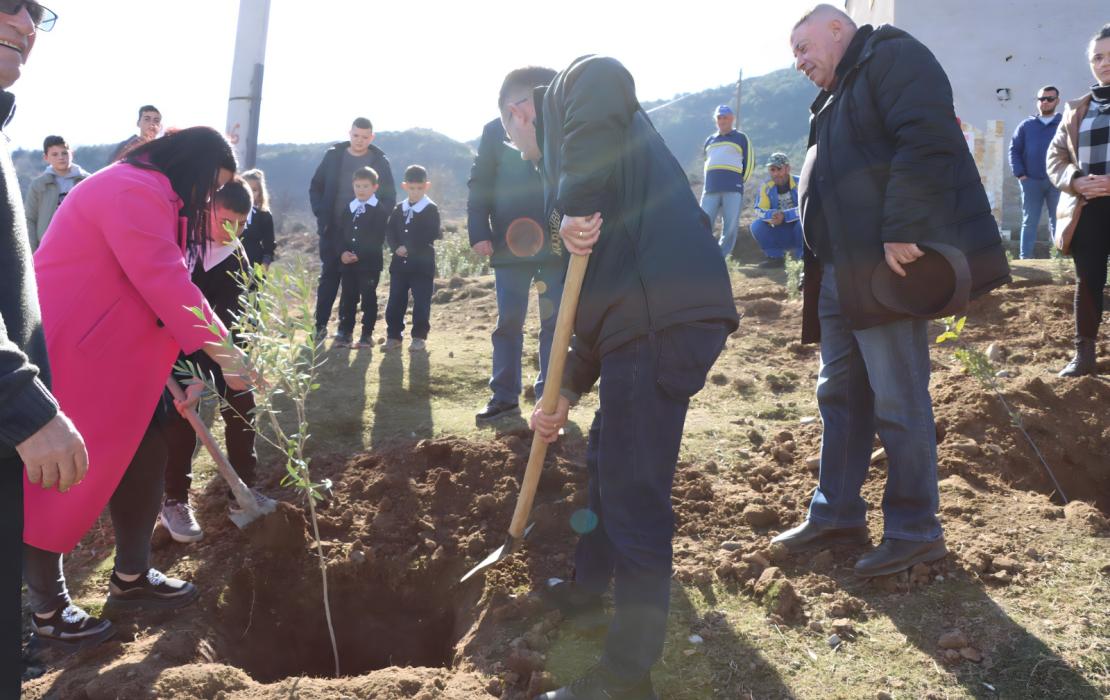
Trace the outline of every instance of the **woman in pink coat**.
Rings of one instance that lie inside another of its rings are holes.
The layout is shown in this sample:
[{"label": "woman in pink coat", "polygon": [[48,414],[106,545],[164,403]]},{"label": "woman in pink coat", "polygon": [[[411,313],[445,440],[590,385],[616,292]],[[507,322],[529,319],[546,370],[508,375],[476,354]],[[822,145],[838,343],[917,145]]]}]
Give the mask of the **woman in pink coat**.
[{"label": "woman in pink coat", "polygon": [[106,609],[176,608],[195,600],[198,590],[190,583],[168,578],[150,566],[150,538],[160,506],[167,452],[159,421],[167,406],[162,393],[177,354],[205,350],[222,367],[231,387],[244,390],[242,357],[226,354],[189,308],[200,307],[223,335],[226,331],[192,281],[184,261],[187,254],[202,256],[209,239],[209,198],[237,170],[233,151],[221,134],[206,127],[194,127],[148,143],[131,152],[126,160],[94,174],[72,190],[52,221],[34,260],[48,353],[54,373],[54,395],[86,441],[90,463],[86,479],[64,493],[25,482],[25,579],[30,595],[35,633],[46,643],[69,648],[93,645],[113,635],[111,623],[90,617],[70,601],[62,571],[62,554],[71,550],[108,505],[115,533],[116,553]]}]

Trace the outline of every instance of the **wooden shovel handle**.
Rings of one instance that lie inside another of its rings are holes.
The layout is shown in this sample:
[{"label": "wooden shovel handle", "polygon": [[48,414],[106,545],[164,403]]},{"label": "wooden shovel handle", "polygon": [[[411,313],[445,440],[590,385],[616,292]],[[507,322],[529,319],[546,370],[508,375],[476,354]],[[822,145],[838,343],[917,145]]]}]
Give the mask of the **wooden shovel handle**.
[{"label": "wooden shovel handle", "polygon": [[[557,409],[562,383],[562,379],[574,326],[574,322],[583,280],[586,272],[589,256],[572,255],[563,289],[547,371],[545,376],[544,389],[539,405],[544,413],[553,414]],[[529,458],[509,530],[509,535],[515,539],[522,538],[529,519],[548,446],[536,432],[533,437]]]},{"label": "wooden shovel handle", "polygon": [[[248,488],[238,475],[208,429],[194,409],[189,408],[184,415],[212,457],[221,476],[228,483],[241,507],[247,508],[254,505],[254,499],[250,494]],[[171,377],[167,379],[166,385],[171,394],[176,400],[184,402],[187,397],[175,379]]]}]

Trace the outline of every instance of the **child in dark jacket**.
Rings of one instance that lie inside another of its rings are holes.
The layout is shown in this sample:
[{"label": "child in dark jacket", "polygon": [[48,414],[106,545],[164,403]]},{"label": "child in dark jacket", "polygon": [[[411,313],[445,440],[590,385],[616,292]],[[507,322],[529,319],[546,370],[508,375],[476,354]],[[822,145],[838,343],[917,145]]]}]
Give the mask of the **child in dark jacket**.
[{"label": "child in dark jacket", "polygon": [[427,171],[422,166],[412,165],[405,170],[403,187],[409,197],[394,208],[388,224],[387,239],[393,255],[390,267],[390,290],[386,313],[388,339],[384,349],[391,350],[401,347],[404,322],[411,291],[413,305],[410,351],[421,351],[425,349],[430,326],[430,307],[436,268],[433,242],[441,238],[440,217],[437,206],[425,195],[429,185]]},{"label": "child in dark jacket", "polygon": [[[249,264],[238,235],[252,209],[251,189],[237,177],[217,191],[212,202],[211,240],[203,259],[192,261],[192,281],[201,291],[225,326],[231,329],[236,323],[241,307],[240,273]],[[175,541],[186,543],[199,541],[204,536],[188,498],[192,476],[191,466],[197,438],[192,427],[182,415],[170,409],[162,426],[167,445],[165,480],[165,499],[159,519]],[[255,431],[251,416],[255,403],[252,391],[238,392],[229,390],[219,367],[202,352],[178,359],[195,362],[202,372],[213,377],[217,387],[229,405],[222,406],[227,454],[229,461],[241,479],[249,486],[254,480],[256,464]],[[194,402],[201,395],[202,384],[186,386],[186,394]],[[239,508],[229,490],[229,513]]]},{"label": "child in dark jacket", "polygon": [[[339,332],[335,345],[369,348],[373,346],[372,334],[378,315],[376,291],[383,266],[383,248],[389,216],[388,208],[379,202],[376,194],[379,184],[378,174],[371,167],[361,167],[355,171],[352,182],[355,198],[350,202],[342,223],[341,283],[342,287],[339,310]],[[352,342],[358,307],[360,299],[363,313],[361,335],[358,342]]]}]

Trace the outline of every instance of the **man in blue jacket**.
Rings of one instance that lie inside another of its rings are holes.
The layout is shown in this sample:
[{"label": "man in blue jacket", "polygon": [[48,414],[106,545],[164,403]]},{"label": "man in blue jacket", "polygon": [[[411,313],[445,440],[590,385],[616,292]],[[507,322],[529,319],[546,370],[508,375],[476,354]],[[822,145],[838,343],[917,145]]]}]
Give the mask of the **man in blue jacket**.
[{"label": "man in blue jacket", "polygon": [[[519,399],[522,387],[523,328],[527,312],[530,286],[535,283],[538,292],[540,323],[539,354],[540,365],[534,388],[537,400],[542,394],[563,284],[563,262],[551,246],[551,237],[544,225],[544,198],[542,178],[533,164],[520,158],[520,153],[505,143],[507,137],[499,117],[484,128],[468,184],[469,194],[467,205],[469,241],[476,254],[489,258],[494,271],[499,320],[492,334],[493,353],[490,386],[492,398],[476,418],[480,424],[511,415],[519,415]],[[556,72],[548,68],[535,67],[522,77],[537,86],[549,84]]]},{"label": "man in blue jacket", "polygon": [[578,397],[600,383],[600,406],[590,430],[587,456],[589,513],[575,555],[575,580],[550,586],[547,594],[567,614],[599,608],[602,594],[613,584],[615,609],[600,663],[571,684],[541,696],[542,700],[655,700],[649,671],[662,653],[669,604],[674,522],[670,492],[690,398],[700,390],[727,337],[739,325],[728,272],[684,172],[637,101],[633,77],[617,60],[585,55],[540,89],[515,70],[504,79],[499,99],[503,125],[524,158],[542,163],[548,224],[571,255],[591,255],[583,284],[557,412],[534,411],[531,424],[542,439],[553,443]]},{"label": "man in blue jacket", "polygon": [[1059,102],[1059,91],[1053,86],[1045,86],[1039,91],[1037,97],[1037,114],[1022,121],[1014,131],[1010,148],[1010,162],[1014,176],[1018,178],[1021,187],[1023,215],[1020,239],[1020,259],[1033,258],[1036,239],[1042,208],[1047,205],[1051,233],[1054,234],[1056,222],[1056,209],[1060,194],[1047,177],[1046,158],[1048,147],[1056,132],[1062,117],[1055,112]]}]

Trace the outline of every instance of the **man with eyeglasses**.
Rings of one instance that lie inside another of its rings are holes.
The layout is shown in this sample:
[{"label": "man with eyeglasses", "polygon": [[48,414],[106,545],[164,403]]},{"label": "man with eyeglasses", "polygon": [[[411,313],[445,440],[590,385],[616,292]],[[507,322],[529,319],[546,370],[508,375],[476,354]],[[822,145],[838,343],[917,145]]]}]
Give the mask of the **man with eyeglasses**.
[{"label": "man with eyeglasses", "polygon": [[708,372],[738,323],[727,267],[684,173],[637,100],[633,76],[611,57],[584,55],[545,86],[537,88],[526,67],[507,74],[498,99],[504,129],[524,159],[537,163],[543,176],[549,233],[572,255],[589,255],[556,411],[547,415],[539,405],[532,415],[532,427],[545,442],[554,443],[579,397],[598,385],[600,400],[587,443],[588,504],[575,556],[574,581],[550,580],[543,592],[569,618],[598,619],[606,590],[614,588],[614,610],[600,662],[564,687],[539,696],[535,700],[656,700],[650,673],[663,651],[670,596],[674,523],[671,492],[689,401],[704,386]]},{"label": "man with eyeglasses", "polygon": [[[0,690],[0,697],[19,697],[22,666],[20,659],[23,512],[24,464],[32,487],[67,489],[81,480],[88,465],[83,440],[67,417],[61,413],[49,389],[50,378],[35,285],[25,216],[6,139],[0,139],[0,304],[0,562]],[[13,112],[14,96],[7,91],[17,80],[35,42],[36,30],[49,31],[57,18],[55,14],[38,3],[0,0],[0,124],[6,124]]]},{"label": "man with eyeglasses", "polygon": [[1037,112],[1020,123],[1014,132],[1010,148],[1010,160],[1013,173],[1018,179],[1021,187],[1023,216],[1020,237],[1020,259],[1029,259],[1034,257],[1037,234],[1042,209],[1047,205],[1050,230],[1050,234],[1054,233],[1056,222],[1056,209],[1060,194],[1048,178],[1046,170],[1046,156],[1048,148],[1057,130],[1062,115],[1055,113],[1059,100],[1059,92],[1055,86],[1045,86],[1039,90],[1037,97]]}]

